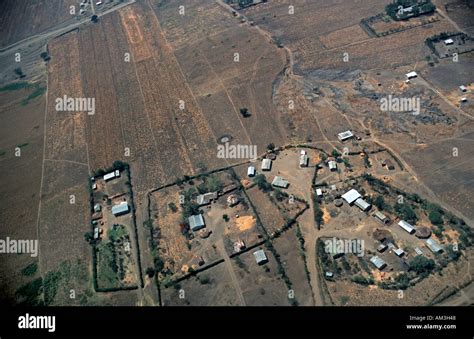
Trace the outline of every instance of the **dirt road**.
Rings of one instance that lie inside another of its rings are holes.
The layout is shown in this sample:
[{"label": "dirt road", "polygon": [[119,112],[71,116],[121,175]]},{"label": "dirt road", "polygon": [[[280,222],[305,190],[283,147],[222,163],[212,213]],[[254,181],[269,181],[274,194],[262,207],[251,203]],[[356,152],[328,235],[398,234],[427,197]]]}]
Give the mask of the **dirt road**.
[{"label": "dirt road", "polygon": [[216,244],[217,248],[225,262],[226,267],[228,272],[229,272],[232,282],[232,283],[237,294],[237,296],[239,300],[240,306],[245,306],[246,304],[239,283],[232,266],[231,261],[226,251],[225,252],[224,244],[222,239],[220,239]]}]

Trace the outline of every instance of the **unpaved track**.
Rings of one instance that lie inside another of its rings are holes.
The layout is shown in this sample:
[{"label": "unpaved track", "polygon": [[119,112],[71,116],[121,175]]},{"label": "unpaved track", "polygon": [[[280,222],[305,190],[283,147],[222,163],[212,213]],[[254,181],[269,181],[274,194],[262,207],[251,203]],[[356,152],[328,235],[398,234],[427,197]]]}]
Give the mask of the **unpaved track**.
[{"label": "unpaved track", "polygon": [[226,267],[230,275],[232,282],[232,283],[237,294],[239,300],[240,306],[245,306],[246,304],[237,278],[233,269],[231,261],[226,251],[225,252],[224,244],[222,239],[220,239],[216,244],[217,248],[221,254],[225,262]]}]

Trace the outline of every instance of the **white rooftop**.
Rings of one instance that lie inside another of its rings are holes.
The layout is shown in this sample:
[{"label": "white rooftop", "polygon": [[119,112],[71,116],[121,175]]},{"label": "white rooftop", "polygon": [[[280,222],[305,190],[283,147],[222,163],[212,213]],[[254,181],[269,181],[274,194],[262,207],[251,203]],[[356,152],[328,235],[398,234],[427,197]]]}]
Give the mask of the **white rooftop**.
[{"label": "white rooftop", "polygon": [[351,189],[351,190],[347,192],[341,196],[348,204],[351,204],[361,197],[360,193],[354,189]]},{"label": "white rooftop", "polygon": [[417,73],[413,71],[408,73],[407,72],[406,76],[408,79],[417,77]]},{"label": "white rooftop", "polygon": [[275,177],[272,182],[272,185],[278,187],[283,188],[287,188],[289,186],[289,182],[288,181],[283,179],[283,178],[279,176],[275,176]]},{"label": "white rooftop", "polygon": [[415,228],[410,224],[407,222],[403,220],[402,220],[400,221],[399,221],[398,225],[406,231],[411,234],[411,233],[415,232]]},{"label": "white rooftop", "polygon": [[343,141],[353,137],[354,136],[352,132],[349,130],[338,134],[338,137],[340,141]]},{"label": "white rooftop", "polygon": [[361,210],[366,211],[371,208],[371,204],[370,204],[363,199],[361,198],[360,198],[355,201],[355,205],[361,209]]},{"label": "white rooftop", "polygon": [[264,170],[269,170],[271,169],[271,165],[272,163],[271,159],[263,159],[261,169]]}]

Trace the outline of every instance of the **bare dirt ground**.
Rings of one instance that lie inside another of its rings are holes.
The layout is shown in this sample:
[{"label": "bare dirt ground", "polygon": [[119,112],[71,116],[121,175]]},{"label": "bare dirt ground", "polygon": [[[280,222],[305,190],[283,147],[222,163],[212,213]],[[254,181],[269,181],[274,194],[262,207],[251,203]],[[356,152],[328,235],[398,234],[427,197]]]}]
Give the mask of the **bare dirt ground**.
[{"label": "bare dirt ground", "polygon": [[[33,89],[23,89],[25,90],[8,91],[0,93],[0,118],[3,122],[0,127],[0,168],[2,175],[0,214],[1,219],[0,238],[4,240],[7,236],[13,239],[37,239],[37,229],[36,225],[37,211],[40,198],[40,189],[43,142],[44,116],[45,101],[43,97],[37,98],[26,105],[21,104],[23,100],[30,95]],[[33,258],[28,255],[1,254],[8,257],[0,261],[0,270],[2,277],[0,285],[1,299],[5,302],[14,302],[14,293],[16,288],[26,282],[26,278],[21,275],[19,271],[32,262],[38,262],[38,257]],[[18,158],[15,154],[15,149],[20,145],[21,153]]]},{"label": "bare dirt ground", "polygon": [[[382,12],[386,3],[372,0],[363,3],[346,1],[303,1],[295,6],[295,14],[288,14],[289,1],[276,1],[251,7],[238,13],[248,18],[247,23],[235,18],[223,2],[195,1],[186,5],[186,15],[180,16],[176,7],[184,2],[141,1],[102,15],[98,23],[84,25],[65,11],[71,1],[33,1],[16,6],[9,0],[0,4],[0,25],[6,29],[0,46],[15,45],[0,52],[3,83],[14,79],[12,57],[19,48],[25,53],[24,69],[29,80],[47,79],[47,94],[22,107],[20,102],[29,92],[0,93],[0,112],[11,124],[5,125],[0,144],[0,161],[5,177],[4,195],[17,205],[32,204],[39,207],[37,215],[28,215],[21,206],[17,212],[1,211],[2,221],[16,225],[25,223],[25,236],[36,230],[41,241],[40,270],[42,275],[57,268],[63,259],[90,258],[90,249],[82,237],[88,229],[87,178],[96,169],[110,166],[115,159],[130,162],[144,268],[152,265],[147,240],[147,230],[141,226],[146,219],[146,195],[149,190],[183,177],[239,161],[216,158],[216,147],[221,136],[230,135],[233,143],[257,145],[260,155],[270,142],[279,146],[287,143],[318,142],[329,151],[338,146],[337,133],[350,129],[365,138],[389,149],[399,158],[406,171],[390,180],[431,198],[472,223],[472,154],[473,104],[459,105],[458,85],[471,82],[472,54],[463,55],[457,68],[445,60],[435,62],[424,42],[425,38],[444,31],[473,30],[465,19],[462,1],[435,0],[442,17],[439,21],[380,38],[369,37],[359,24],[362,19]],[[240,269],[227,280],[235,287],[235,278],[244,283],[228,303],[271,304],[270,299],[286,304],[283,282],[270,273],[268,279],[278,292],[256,291],[246,285],[254,279]],[[311,208],[301,218],[301,229],[306,242],[309,273],[316,304],[321,304],[316,267],[315,240],[330,230],[316,231]],[[391,93],[401,96],[419,95],[423,101],[423,113],[419,118],[380,110],[379,99]],[[64,95],[96,98],[96,114],[90,117],[84,112],[56,112],[53,100]],[[122,304],[152,304],[157,295],[149,281],[146,296],[139,290],[116,302]],[[311,202],[310,170],[302,174],[309,186],[291,185],[289,190]],[[292,181],[299,182],[296,161],[288,160],[288,166],[275,168]],[[21,149],[28,158],[14,159],[11,146],[27,144]],[[404,83],[404,73],[415,69],[421,75],[409,84]],[[52,58],[47,67],[37,56],[47,49]],[[14,17],[33,24],[18,28],[10,21]],[[13,188],[18,175],[29,178]],[[243,118],[240,108],[249,109],[250,117]],[[76,196],[76,204],[69,204],[70,195]],[[75,30],[49,41],[53,37],[71,29]],[[250,265],[253,256],[249,255],[244,264]],[[454,148],[459,149],[459,156],[452,156]],[[330,222],[329,211],[325,211],[325,219]],[[52,21],[43,19],[53,13]],[[25,167],[33,169],[28,177]],[[349,144],[351,150],[360,146]]]}]

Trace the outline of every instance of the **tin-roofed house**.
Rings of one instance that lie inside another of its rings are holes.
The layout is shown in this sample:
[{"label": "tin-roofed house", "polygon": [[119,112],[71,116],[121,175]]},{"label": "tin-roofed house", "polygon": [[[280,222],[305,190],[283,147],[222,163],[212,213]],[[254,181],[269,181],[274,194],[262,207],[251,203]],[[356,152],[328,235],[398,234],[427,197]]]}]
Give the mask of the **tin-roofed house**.
[{"label": "tin-roofed house", "polygon": [[349,205],[352,205],[357,199],[361,198],[361,197],[360,193],[356,190],[354,189],[352,189],[350,190],[341,196]]},{"label": "tin-roofed house", "polygon": [[189,226],[192,231],[197,231],[205,227],[205,223],[202,215],[200,214],[196,215],[193,215],[188,218],[188,220]]},{"label": "tin-roofed house", "polygon": [[301,167],[308,167],[309,162],[309,158],[307,154],[302,154],[301,156],[300,154],[299,165]]},{"label": "tin-roofed house", "polygon": [[370,258],[370,261],[377,269],[382,270],[386,267],[386,263],[379,257],[378,256],[374,256]]},{"label": "tin-roofed house", "polygon": [[434,239],[430,238],[431,239],[426,240],[426,244],[429,249],[434,253],[436,254],[438,253],[442,253],[444,250],[442,246],[437,243]]},{"label": "tin-roofed house", "polygon": [[371,204],[370,204],[363,199],[361,198],[360,198],[355,201],[355,205],[361,209],[361,210],[365,212],[369,210],[370,210],[371,206]]},{"label": "tin-roofed house", "polygon": [[270,171],[272,166],[272,160],[270,159],[263,159],[262,161],[261,170],[264,171]]},{"label": "tin-roofed house", "polygon": [[354,137],[354,134],[349,130],[338,134],[338,139],[342,142]]},{"label": "tin-roofed house", "polygon": [[412,234],[416,232],[416,230],[412,225],[407,222],[403,220],[399,221],[398,225],[410,234]]},{"label": "tin-roofed house", "polygon": [[398,257],[402,257],[404,254],[405,253],[403,249],[399,248],[394,249],[393,251]]},{"label": "tin-roofed house", "polygon": [[196,203],[200,206],[202,206],[210,204],[212,201],[217,199],[218,197],[218,193],[216,192],[209,192],[211,193],[207,193],[199,195],[198,195],[196,199]]},{"label": "tin-roofed house", "polygon": [[390,219],[382,213],[379,211],[377,211],[374,213],[374,217],[384,224],[388,224],[390,221]]},{"label": "tin-roofed house", "polygon": [[255,167],[253,166],[249,166],[247,171],[247,175],[248,177],[252,177],[255,176],[256,172]]},{"label": "tin-roofed house", "polygon": [[122,202],[113,206],[112,209],[112,213],[114,216],[118,216],[123,215],[129,213],[130,209],[130,208],[127,202],[125,201]]},{"label": "tin-roofed house", "polygon": [[257,250],[257,251],[253,253],[253,254],[258,265],[262,265],[268,262],[268,259],[264,251],[262,250]]},{"label": "tin-roofed house", "polygon": [[275,177],[272,182],[272,185],[276,187],[283,188],[287,188],[289,186],[289,182],[288,181],[283,179],[283,178],[279,176],[275,176]]}]

